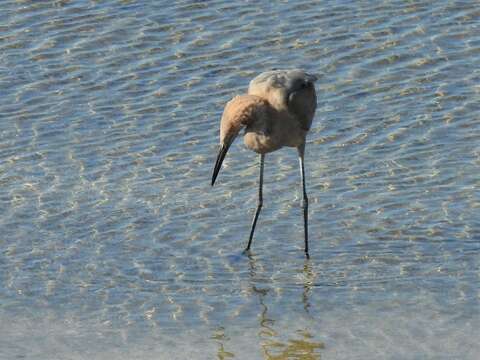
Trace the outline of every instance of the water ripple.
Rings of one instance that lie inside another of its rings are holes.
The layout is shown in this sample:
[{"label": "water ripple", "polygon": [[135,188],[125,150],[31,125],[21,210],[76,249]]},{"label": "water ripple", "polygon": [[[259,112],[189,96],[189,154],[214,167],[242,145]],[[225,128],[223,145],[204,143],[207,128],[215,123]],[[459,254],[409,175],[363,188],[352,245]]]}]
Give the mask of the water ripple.
[{"label": "water ripple", "polygon": [[[440,357],[474,359],[478,351],[478,274],[480,135],[478,70],[472,65],[480,62],[479,7],[463,2],[438,1],[434,4],[387,2],[270,2],[240,3],[222,1],[141,3],[129,1],[77,2],[58,1],[40,2],[4,0],[0,17],[0,240],[0,317],[3,321],[0,358],[35,358],[37,353],[52,358],[151,358],[201,358],[206,357],[291,358],[298,356],[346,358],[385,358],[394,353],[402,357]],[[311,208],[312,262],[302,258],[301,196],[295,151],[285,149],[266,157],[264,206],[250,258],[242,255],[256,201],[258,161],[239,141],[233,145],[215,189],[209,185],[222,109],[228,98],[245,91],[251,78],[263,70],[299,66],[319,75],[317,115],[307,141],[306,168]]]}]

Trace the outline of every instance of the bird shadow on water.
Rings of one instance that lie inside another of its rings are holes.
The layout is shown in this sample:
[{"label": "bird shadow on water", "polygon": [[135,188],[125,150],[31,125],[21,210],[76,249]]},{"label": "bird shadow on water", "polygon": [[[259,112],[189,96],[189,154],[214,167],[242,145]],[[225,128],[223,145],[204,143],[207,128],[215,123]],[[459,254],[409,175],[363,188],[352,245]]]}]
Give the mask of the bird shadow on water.
[{"label": "bird shadow on water", "polygon": [[[282,332],[283,328],[276,326],[276,321],[271,311],[269,311],[269,296],[274,290],[270,284],[266,283],[265,278],[264,268],[260,261],[255,258],[250,252],[244,253],[248,260],[248,267],[249,289],[251,294],[258,302],[260,310],[257,316],[258,324],[256,331],[261,353],[264,359],[271,360],[284,360],[291,359],[314,360],[322,358],[318,351],[325,348],[324,343],[315,341],[313,336],[309,331],[307,327],[301,327],[295,330],[293,337],[290,333],[286,336]],[[301,294],[301,300],[304,312],[310,317],[310,294],[314,283],[315,275],[310,261],[306,259],[302,267],[299,271],[303,284],[303,290]],[[217,355],[217,359],[233,359],[237,357],[233,352],[225,350],[226,342],[230,340],[225,334],[225,327],[218,327],[211,338],[216,341],[218,346]],[[294,313],[292,319],[298,318]]]}]

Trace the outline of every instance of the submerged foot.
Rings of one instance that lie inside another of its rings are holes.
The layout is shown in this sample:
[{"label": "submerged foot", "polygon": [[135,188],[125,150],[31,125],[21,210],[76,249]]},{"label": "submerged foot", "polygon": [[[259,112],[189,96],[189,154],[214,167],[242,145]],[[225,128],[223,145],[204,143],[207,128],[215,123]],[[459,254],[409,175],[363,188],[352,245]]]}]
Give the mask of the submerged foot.
[{"label": "submerged foot", "polygon": [[252,255],[250,250],[249,248],[245,248],[242,253],[242,254],[247,256],[250,257],[252,256],[250,255]]}]

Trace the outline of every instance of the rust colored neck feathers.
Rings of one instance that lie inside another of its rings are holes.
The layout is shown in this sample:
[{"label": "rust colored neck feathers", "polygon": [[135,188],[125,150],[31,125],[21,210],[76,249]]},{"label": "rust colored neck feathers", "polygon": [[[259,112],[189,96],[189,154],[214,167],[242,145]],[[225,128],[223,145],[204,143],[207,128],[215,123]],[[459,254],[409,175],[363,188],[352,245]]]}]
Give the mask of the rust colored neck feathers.
[{"label": "rust colored neck feathers", "polygon": [[235,97],[227,103],[222,117],[220,129],[220,138],[222,144],[230,144],[238,134],[243,127],[250,125],[260,118],[268,111],[269,105],[266,100],[254,95],[241,95]]}]

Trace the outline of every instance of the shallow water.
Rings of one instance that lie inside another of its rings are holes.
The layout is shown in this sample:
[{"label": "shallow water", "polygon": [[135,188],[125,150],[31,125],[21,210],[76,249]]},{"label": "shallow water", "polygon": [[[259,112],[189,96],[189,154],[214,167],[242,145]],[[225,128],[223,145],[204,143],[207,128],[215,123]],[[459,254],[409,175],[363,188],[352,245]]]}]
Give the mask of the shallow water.
[{"label": "shallow water", "polygon": [[[480,245],[480,68],[480,12],[478,4],[446,1],[428,3],[390,2],[213,2],[55,1],[5,1],[0,17],[0,358],[5,359],[422,359],[477,359],[480,353]],[[247,89],[249,80],[263,70],[298,66],[321,76],[317,84],[319,104],[306,149],[306,170],[310,203],[311,261],[303,259],[301,196],[296,151],[285,148],[266,157],[264,203],[250,257],[242,255],[256,201],[259,159],[238,140],[229,152],[214,189],[209,184],[217,149],[219,120],[225,101]]]}]

